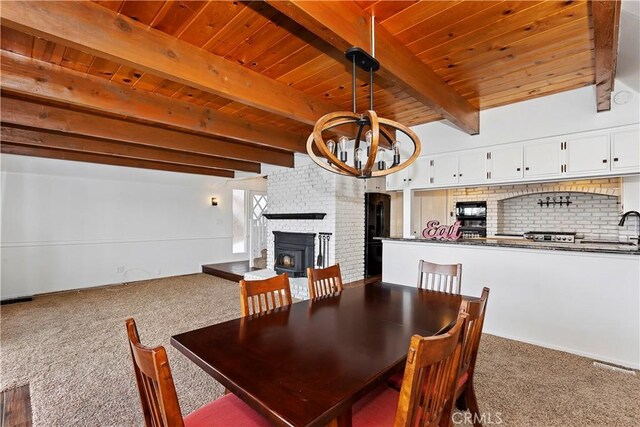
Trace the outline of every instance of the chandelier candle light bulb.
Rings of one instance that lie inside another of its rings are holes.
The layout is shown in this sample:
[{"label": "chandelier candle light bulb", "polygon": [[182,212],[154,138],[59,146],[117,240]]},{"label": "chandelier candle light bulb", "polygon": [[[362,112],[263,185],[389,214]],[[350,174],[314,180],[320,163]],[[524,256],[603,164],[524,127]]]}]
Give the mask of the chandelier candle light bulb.
[{"label": "chandelier candle light bulb", "polygon": [[377,161],[378,171],[382,171],[386,169],[386,151],[383,147],[378,149],[377,157]]},{"label": "chandelier candle light bulb", "polygon": [[361,170],[362,168],[362,161],[364,157],[364,149],[363,147],[359,147],[359,148],[355,150],[354,157],[354,165],[356,169]]},{"label": "chandelier candle light bulb", "polygon": [[372,142],[373,134],[371,130],[368,130],[365,134],[365,141],[367,145],[367,158],[370,154],[371,146]]},{"label": "chandelier candle light bulb", "polygon": [[349,141],[349,139],[345,136],[341,136],[338,140],[339,151],[340,159],[341,162],[346,162],[347,160],[347,145]]}]

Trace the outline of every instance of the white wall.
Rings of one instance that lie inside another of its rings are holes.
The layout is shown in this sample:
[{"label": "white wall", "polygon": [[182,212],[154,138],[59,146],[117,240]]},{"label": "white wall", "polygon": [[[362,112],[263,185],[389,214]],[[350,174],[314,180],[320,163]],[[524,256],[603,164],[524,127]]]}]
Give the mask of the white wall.
[{"label": "white wall", "polygon": [[435,122],[413,127],[422,142],[422,155],[434,154],[506,143],[540,138],[638,123],[640,122],[640,97],[632,89],[617,81],[616,92],[626,90],[632,93],[632,100],[624,105],[618,105],[612,102],[612,109],[608,112],[597,113],[596,104],[595,86],[591,86],[486,110],[480,111],[480,133],[472,137],[444,122]]},{"label": "white wall", "polygon": [[[247,255],[231,255],[231,189],[236,188],[266,190],[265,179],[236,181],[220,178],[10,155],[2,155],[1,234],[2,265],[0,293],[2,299],[35,294],[198,272],[201,264],[246,259]],[[211,196],[219,197],[219,206],[212,207],[210,201]]]}]

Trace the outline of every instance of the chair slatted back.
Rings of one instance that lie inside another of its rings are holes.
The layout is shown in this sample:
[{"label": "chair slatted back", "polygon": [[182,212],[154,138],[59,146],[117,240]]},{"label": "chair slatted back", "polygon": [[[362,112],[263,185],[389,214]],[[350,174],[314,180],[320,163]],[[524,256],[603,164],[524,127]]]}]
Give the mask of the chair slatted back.
[{"label": "chair slatted back", "polygon": [[312,299],[332,294],[343,290],[343,285],[339,263],[338,264],[322,269],[307,268],[307,273],[310,299]]},{"label": "chair slatted back", "polygon": [[490,289],[484,286],[480,299],[475,301],[464,300],[462,306],[462,310],[468,314],[465,335],[460,372],[462,373],[468,371],[470,377],[474,370],[486,311],[486,307]]},{"label": "chair slatted back", "polygon": [[145,421],[146,427],[183,427],[184,423],[171,372],[166,352],[163,346],[151,348],[141,344],[134,319],[130,318],[126,320],[126,325],[135,374]]},{"label": "chair slatted back", "polygon": [[246,316],[254,314],[259,314],[275,308],[290,305],[292,301],[289,279],[287,274],[284,273],[272,278],[262,280],[240,281],[241,303],[242,316]]},{"label": "chair slatted back", "polygon": [[465,325],[467,314],[461,311],[454,326],[447,333],[431,337],[422,337],[416,334],[412,337],[407,359],[394,425],[398,426],[433,426],[440,425],[441,420],[446,420],[451,418],[454,405],[455,388],[460,364]]},{"label": "chair slatted back", "polygon": [[461,294],[461,276],[462,264],[443,265],[432,263],[420,259],[418,268],[419,272],[417,287],[423,289],[444,292],[454,294]]}]

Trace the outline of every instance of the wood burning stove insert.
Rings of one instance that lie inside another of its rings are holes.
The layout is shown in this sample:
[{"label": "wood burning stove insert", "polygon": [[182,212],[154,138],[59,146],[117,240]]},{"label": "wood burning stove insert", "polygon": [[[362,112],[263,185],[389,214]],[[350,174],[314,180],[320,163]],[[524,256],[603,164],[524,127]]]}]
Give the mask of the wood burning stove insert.
[{"label": "wood burning stove insert", "polygon": [[306,269],[313,266],[315,237],[316,233],[294,233],[274,231],[274,269],[279,274],[288,273],[290,277],[306,277]]}]

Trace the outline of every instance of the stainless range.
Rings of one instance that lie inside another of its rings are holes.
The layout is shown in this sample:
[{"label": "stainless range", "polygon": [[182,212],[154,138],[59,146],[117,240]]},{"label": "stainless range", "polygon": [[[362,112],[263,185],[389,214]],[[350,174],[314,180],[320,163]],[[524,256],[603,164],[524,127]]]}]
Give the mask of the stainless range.
[{"label": "stainless range", "polygon": [[532,240],[538,242],[570,243],[575,243],[576,232],[565,232],[543,231],[531,231],[524,233],[524,239]]}]

